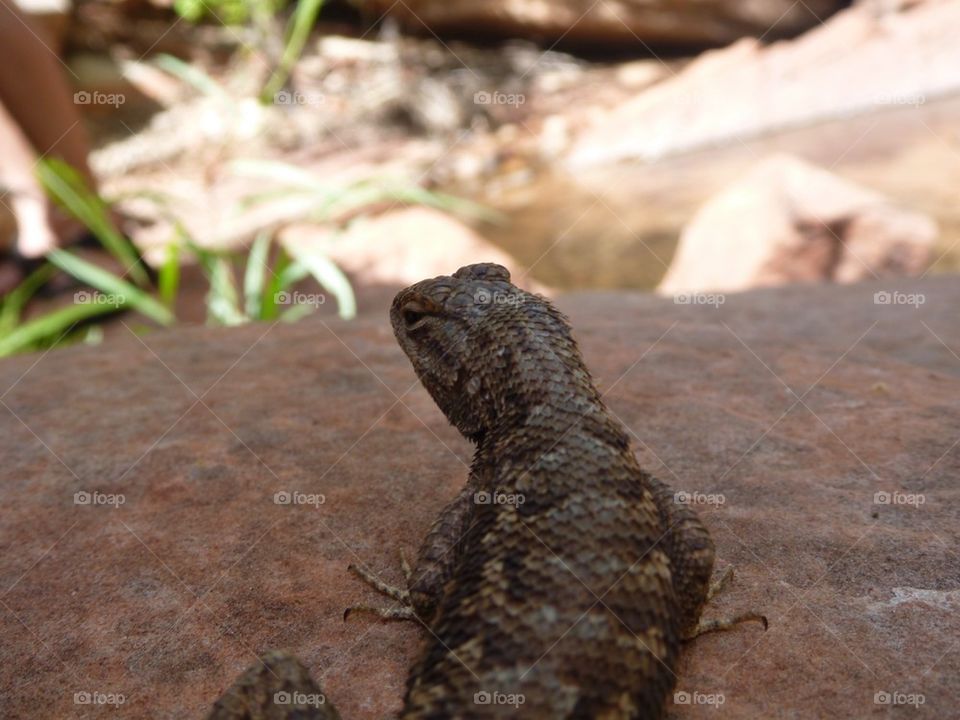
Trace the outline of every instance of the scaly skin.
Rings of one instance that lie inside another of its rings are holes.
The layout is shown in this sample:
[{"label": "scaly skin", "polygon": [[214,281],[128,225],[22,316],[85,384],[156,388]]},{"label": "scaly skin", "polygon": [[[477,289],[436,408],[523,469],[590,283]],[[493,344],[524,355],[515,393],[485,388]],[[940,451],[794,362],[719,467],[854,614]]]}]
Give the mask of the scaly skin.
[{"label": "scaly skin", "polygon": [[413,616],[431,629],[426,650],[411,672],[401,717],[408,720],[432,718],[659,718],[675,681],[675,667],[683,639],[696,635],[712,572],[715,550],[709,534],[692,509],[675,504],[672,491],[639,468],[623,428],[606,409],[583,362],[565,317],[544,299],[515,288],[503,267],[484,263],[411,286],[397,294],[389,313],[395,334],[419,378],[451,423],[477,447],[466,489],[448,505],[428,533],[404,591],[380,587],[408,606],[383,613],[385,617]]}]

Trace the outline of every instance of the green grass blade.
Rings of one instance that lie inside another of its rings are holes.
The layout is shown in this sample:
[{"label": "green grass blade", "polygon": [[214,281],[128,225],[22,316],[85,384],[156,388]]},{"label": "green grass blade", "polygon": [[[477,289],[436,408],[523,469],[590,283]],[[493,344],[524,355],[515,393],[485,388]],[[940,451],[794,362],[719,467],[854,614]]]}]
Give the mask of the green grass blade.
[{"label": "green grass blade", "polygon": [[218,256],[213,263],[211,272],[209,276],[210,286],[207,297],[208,319],[212,322],[226,326],[233,326],[245,323],[248,319],[239,308],[238,294],[233,274],[233,267],[227,258]]},{"label": "green grass blade", "polygon": [[312,190],[321,193],[331,193],[336,189],[323,183],[312,173],[292,164],[280,161],[251,159],[240,159],[230,163],[229,168],[235,174],[241,177],[268,180],[290,186],[294,189]]},{"label": "green grass blade", "polygon": [[267,283],[261,298],[261,308],[259,319],[265,321],[275,320],[278,312],[277,303],[277,296],[284,288],[281,284],[284,274],[293,261],[281,246],[279,248],[276,260],[271,273],[271,277]]},{"label": "green grass blade", "polygon": [[279,321],[286,323],[294,323],[315,311],[317,306],[303,303],[298,303],[288,308],[281,313],[279,317]]},{"label": "green grass blade", "polygon": [[154,64],[162,70],[195,88],[204,95],[225,99],[229,99],[228,94],[215,79],[196,66],[185,62],[169,54],[158,54],[153,60]]},{"label": "green grass blade", "polygon": [[299,0],[292,16],[283,53],[279,64],[265,87],[260,100],[265,103],[272,103],[274,97],[283,87],[294,65],[301,55],[309,35],[323,6],[323,0]]},{"label": "green grass blade", "polygon": [[166,247],[166,257],[158,275],[158,291],[161,302],[168,308],[173,311],[180,282],[180,243],[172,242]]},{"label": "green grass blade", "polygon": [[300,263],[295,261],[280,247],[272,273],[272,277],[263,295],[260,320],[272,320],[277,318],[279,310],[278,306],[280,294],[310,275],[309,270]]},{"label": "green grass blade", "polygon": [[115,227],[102,200],[87,188],[78,172],[68,164],[56,158],[42,158],[37,165],[37,175],[46,192],[78,219],[90,230],[110,253],[120,262],[136,283],[144,287],[149,286],[149,278],[134,247]]},{"label": "green grass blade", "polygon": [[0,310],[0,337],[5,336],[14,330],[19,322],[22,311],[30,299],[56,272],[56,268],[46,262],[28,276],[4,298]]},{"label": "green grass blade", "polygon": [[91,303],[89,304],[76,304],[53,312],[25,323],[0,339],[0,357],[5,357],[15,353],[30,350],[42,341],[52,342],[62,338],[76,323],[101,315],[118,311],[121,306],[103,303]]},{"label": "green grass blade", "polygon": [[209,288],[206,297],[208,323],[229,326],[243,324],[249,320],[240,309],[237,290],[233,274],[233,268],[229,259],[225,254],[209,250],[198,245],[182,226],[178,224],[177,232],[184,244],[196,257],[209,284]]},{"label": "green grass blade", "polygon": [[331,198],[327,205],[319,208],[319,212],[325,217],[347,214],[371,205],[386,202],[408,205],[422,205],[471,219],[476,219],[501,225],[505,220],[503,215],[482,205],[453,196],[426,189],[416,185],[408,185],[389,180],[365,180],[354,184]]},{"label": "green grass blade", "polygon": [[250,249],[245,270],[243,290],[246,315],[250,318],[260,318],[262,310],[262,297],[266,279],[266,275],[269,271],[268,256],[271,244],[271,237],[266,231],[258,233]]},{"label": "green grass blade", "polygon": [[317,247],[303,248],[293,247],[288,250],[296,260],[307,269],[320,285],[332,294],[337,301],[339,316],[344,319],[352,319],[356,314],[356,299],[348,279],[339,268]]},{"label": "green grass blade", "polygon": [[46,256],[49,261],[72,276],[106,294],[113,295],[123,299],[122,304],[131,308],[162,325],[170,325],[175,319],[171,311],[155,299],[135,286],[119,277],[62,249],[55,249]]}]

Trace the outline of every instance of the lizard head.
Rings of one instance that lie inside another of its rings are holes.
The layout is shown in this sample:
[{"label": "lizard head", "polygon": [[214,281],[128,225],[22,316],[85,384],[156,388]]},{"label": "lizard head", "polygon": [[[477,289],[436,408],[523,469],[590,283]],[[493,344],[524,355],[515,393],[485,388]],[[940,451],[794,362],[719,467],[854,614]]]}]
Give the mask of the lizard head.
[{"label": "lizard head", "polygon": [[468,438],[477,441],[499,420],[528,413],[534,405],[546,402],[545,395],[562,384],[571,372],[580,376],[570,382],[585,382],[593,389],[565,319],[547,300],[521,290],[511,283],[508,270],[499,265],[487,263],[464,266],[451,275],[421,281],[399,292],[389,311],[394,333],[421,381],[448,419]]}]

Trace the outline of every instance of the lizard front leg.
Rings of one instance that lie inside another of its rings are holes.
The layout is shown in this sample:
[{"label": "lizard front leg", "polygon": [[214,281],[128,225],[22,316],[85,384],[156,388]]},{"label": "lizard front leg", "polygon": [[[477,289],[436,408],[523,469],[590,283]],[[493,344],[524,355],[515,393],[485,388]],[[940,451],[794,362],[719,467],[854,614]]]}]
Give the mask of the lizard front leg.
[{"label": "lizard front leg", "polygon": [[345,618],[353,611],[363,611],[372,612],[386,619],[418,619],[426,622],[432,617],[443,592],[444,585],[450,577],[459,556],[463,536],[468,528],[475,509],[474,499],[475,487],[469,480],[458,496],[443,509],[432,525],[423,542],[412,570],[401,556],[407,587],[401,588],[390,586],[365,569],[352,565],[348,568],[375,589],[398,602],[400,607],[381,608],[359,605],[346,609]]},{"label": "lizard front leg", "polygon": [[664,520],[666,534],[664,541],[671,564],[673,583],[680,611],[682,638],[689,641],[702,634],[729,629],[743,622],[754,621],[762,623],[766,631],[768,625],[766,617],[756,612],[745,612],[729,618],[709,620],[700,618],[704,605],[723,589],[733,577],[733,568],[729,566],[720,578],[711,583],[715,554],[714,545],[708,531],[695,511],[685,505],[677,503],[674,491],[666,484],[650,476],[645,477]]}]

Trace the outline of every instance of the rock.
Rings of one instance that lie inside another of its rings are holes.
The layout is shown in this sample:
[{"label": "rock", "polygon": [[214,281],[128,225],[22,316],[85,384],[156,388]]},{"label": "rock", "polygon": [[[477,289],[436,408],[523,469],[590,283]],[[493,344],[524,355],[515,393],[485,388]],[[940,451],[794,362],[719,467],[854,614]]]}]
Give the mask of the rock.
[{"label": "rock", "polygon": [[546,42],[591,43],[636,47],[644,42],[660,44],[724,44],[745,35],[787,36],[803,31],[844,4],[834,0],[809,0],[805,3],[792,3],[787,0],[777,0],[760,3],[742,3],[722,0],[688,3],[666,0],[615,0],[599,3],[588,0],[496,0],[480,3],[463,0],[411,0],[397,3],[386,0],[353,0],[373,19],[388,14],[413,32],[429,31],[440,34],[482,33],[498,37],[524,37]]},{"label": "rock", "polygon": [[674,258],[658,289],[662,293],[681,293],[702,291],[735,291],[794,282],[836,281],[849,282],[891,276],[918,276],[929,268],[938,228],[928,216],[898,207],[879,194],[856,185],[794,157],[778,154],[758,163],[745,177],[707,202],[684,229]]},{"label": "rock", "polygon": [[397,289],[424,278],[447,274],[454,268],[477,262],[494,262],[509,268],[521,286],[536,293],[550,294],[546,287],[527,277],[514,258],[490,243],[466,225],[446,213],[427,207],[417,206],[391,210],[380,215],[354,221],[346,232],[337,234],[322,226],[305,224],[291,225],[280,232],[280,241],[288,247],[300,244],[320,244],[328,256],[360,284],[389,286]]},{"label": "rock", "polygon": [[[400,582],[399,549],[411,556],[436,514],[465,480],[471,450],[439,413],[394,341],[384,314],[351,322],[315,317],[294,325],[177,329],[0,361],[0,481],[5,505],[0,527],[0,663],[0,696],[5,717],[73,717],[112,709],[125,718],[198,718],[245,667],[269,649],[286,648],[302,659],[346,719],[367,720],[395,714],[424,631],[412,624],[341,617],[348,605],[382,600],[346,571],[350,562],[362,562],[391,582]],[[736,580],[708,607],[709,618],[760,608],[771,621],[766,634],[751,625],[690,643],[679,669],[678,692],[724,698],[723,717],[861,717],[894,692],[924,697],[922,717],[953,717],[960,690],[958,545],[960,380],[959,280],[943,277],[919,281],[776,289],[732,295],[720,307],[679,305],[644,293],[588,293],[560,298],[611,408],[631,429],[640,463],[690,495],[715,501],[698,507],[716,540],[720,569],[734,565]],[[84,708],[80,692],[125,700],[120,707]],[[704,709],[692,703],[673,707],[672,718],[702,718]],[[875,293],[924,300],[923,304],[875,304]],[[281,492],[302,492],[295,504],[274,503]]]},{"label": "rock", "polygon": [[568,157],[568,166],[577,168],[635,158],[651,160],[704,147],[741,141],[761,134],[853,114],[896,108],[915,108],[935,98],[960,91],[960,49],[954,29],[960,24],[960,0],[931,0],[882,12],[870,4],[860,4],[838,13],[800,37],[766,46],[756,39],[744,39],[725,49],[706,52],[670,79],[645,90],[601,118],[575,142]]}]

